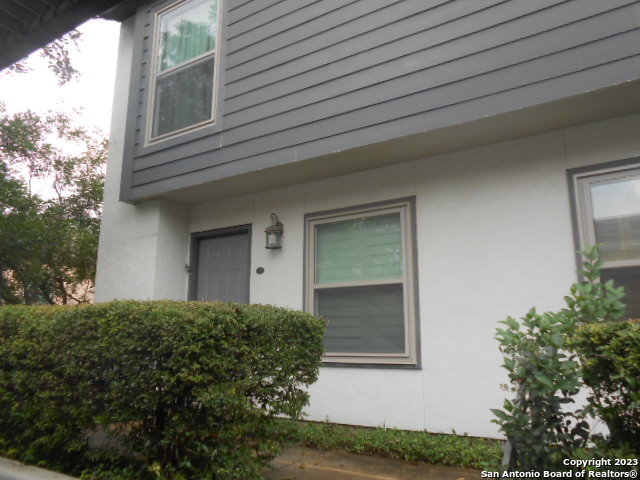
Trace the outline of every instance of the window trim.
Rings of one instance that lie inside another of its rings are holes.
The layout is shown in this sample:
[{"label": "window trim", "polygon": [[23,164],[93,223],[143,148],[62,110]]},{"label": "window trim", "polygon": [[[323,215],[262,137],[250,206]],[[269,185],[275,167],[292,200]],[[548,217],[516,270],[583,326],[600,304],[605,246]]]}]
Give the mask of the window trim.
[{"label": "window trim", "polygon": [[[325,366],[341,366],[402,367],[419,368],[419,332],[417,291],[417,260],[415,214],[415,199],[411,197],[397,200],[351,207],[328,211],[313,213],[305,215],[305,250],[304,309],[314,315],[317,310],[316,290],[332,288],[403,284],[403,292],[405,348],[404,353],[361,353],[327,352],[322,359]],[[379,216],[393,213],[400,213],[402,243],[403,247],[403,279],[390,279],[353,282],[337,282],[317,285],[315,282],[317,225],[333,223],[358,218]]]},{"label": "window trim", "polygon": [[[635,161],[612,165],[607,167],[602,165],[590,167],[586,169],[577,169],[570,173],[575,219],[577,228],[576,237],[579,249],[584,249],[587,245],[596,245],[596,239],[593,218],[593,205],[591,195],[591,185],[634,177],[640,177],[640,164],[636,158]],[[603,269],[640,266],[640,260],[617,260],[613,261],[603,261]]]},{"label": "window trim", "polygon": [[[144,135],[144,147],[152,146],[164,141],[175,138],[185,134],[215,125],[218,120],[218,98],[219,90],[221,37],[222,25],[221,17],[223,0],[216,0],[218,9],[217,16],[218,25],[216,27],[216,45],[215,49],[183,62],[162,72],[158,72],[158,59],[161,22],[159,17],[195,0],[176,0],[166,6],[155,11],[153,15],[153,39],[152,43],[147,98],[145,130]],[[212,89],[212,111],[209,119],[177,130],[153,137],[154,111],[156,96],[157,79],[169,73],[173,73],[202,61],[206,58],[214,55],[214,71]]]}]

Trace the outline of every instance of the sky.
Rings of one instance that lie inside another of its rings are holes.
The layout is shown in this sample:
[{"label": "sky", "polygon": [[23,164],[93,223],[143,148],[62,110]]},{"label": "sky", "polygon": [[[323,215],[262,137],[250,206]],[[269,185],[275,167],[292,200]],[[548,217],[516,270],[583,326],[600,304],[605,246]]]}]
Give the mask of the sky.
[{"label": "sky", "polygon": [[0,99],[10,113],[29,109],[41,113],[51,110],[73,114],[75,109],[83,109],[78,117],[84,126],[90,129],[98,128],[108,135],[112,105],[120,23],[99,19],[93,19],[77,28],[83,34],[77,49],[72,52],[72,65],[81,72],[79,78],[59,87],[55,75],[47,69],[45,62],[36,55],[29,57],[28,65],[33,69],[26,73],[0,73]]},{"label": "sky", "polygon": [[593,214],[595,219],[601,219],[615,217],[623,217],[640,215],[640,179],[626,179],[624,180],[593,185],[591,190],[593,202]]},{"label": "sky", "polygon": [[[120,25],[118,22],[99,19],[92,19],[77,28],[83,34],[77,48],[71,51],[72,66],[81,73],[77,78],[62,86],[58,86],[58,79],[47,67],[47,62],[39,57],[37,52],[31,55],[27,61],[30,71],[23,73],[14,73],[0,72],[0,99],[9,113],[31,110],[37,113],[44,113],[51,111],[68,113],[89,131],[99,130],[102,134],[108,137],[109,132],[113,97]],[[47,179],[34,179],[31,185],[33,193],[37,194],[44,198],[51,198],[54,194]],[[73,150],[73,146],[62,145],[63,149]]]}]

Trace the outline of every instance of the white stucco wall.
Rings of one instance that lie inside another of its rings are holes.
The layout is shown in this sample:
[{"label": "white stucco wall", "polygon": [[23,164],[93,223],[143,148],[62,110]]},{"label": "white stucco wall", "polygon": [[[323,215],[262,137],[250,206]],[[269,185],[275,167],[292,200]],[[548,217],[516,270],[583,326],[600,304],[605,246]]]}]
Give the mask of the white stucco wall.
[{"label": "white stucco wall", "polygon": [[[493,339],[498,320],[523,314],[534,305],[542,310],[557,309],[575,277],[574,247],[566,169],[640,156],[640,114],[381,168],[188,207],[157,200],[133,206],[118,201],[126,95],[116,95],[97,279],[97,301],[118,298],[186,298],[188,276],[183,265],[189,261],[189,233],[246,224],[253,224],[250,295],[252,303],[269,303],[299,309],[303,304],[303,264],[304,214],[408,196],[416,197],[418,258],[421,370],[324,367],[317,383],[310,387],[311,403],[307,410],[310,419],[353,424],[464,433],[480,436],[499,436],[488,409],[499,407],[505,394],[498,386],[505,381],[497,342]],[[271,212],[277,213],[285,229],[282,251],[265,250],[263,232]],[[127,92],[127,49],[120,54],[119,92]],[[132,26],[123,26],[124,45]],[[254,274],[257,266],[266,269],[263,275]]]},{"label": "white stucco wall", "polygon": [[184,267],[188,260],[189,230],[188,220],[189,213],[186,207],[160,200],[155,200],[135,205],[119,202],[119,196],[130,76],[134,23],[131,19],[122,24],[121,30],[110,139],[109,153],[100,236],[96,282],[96,301],[100,302],[115,299],[154,299],[161,298],[182,299],[186,298],[188,276]]},{"label": "white stucco wall", "polygon": [[[630,116],[541,135],[495,144],[374,170],[196,206],[191,209],[191,231],[201,231],[241,224],[253,223],[252,270],[261,265],[266,273],[251,276],[251,302],[285,305],[294,308],[302,308],[303,216],[307,213],[414,195],[416,199],[422,369],[418,371],[324,367],[319,381],[311,387],[312,401],[307,411],[311,419],[366,425],[384,425],[403,428],[497,436],[489,409],[500,406],[505,393],[498,386],[506,379],[500,367],[501,359],[494,336],[498,321],[523,314],[533,305],[542,310],[559,309],[570,285],[575,281],[575,257],[566,169],[640,156],[640,116]],[[271,252],[263,248],[262,228],[268,224],[269,212],[277,212],[285,227],[283,251]]]}]

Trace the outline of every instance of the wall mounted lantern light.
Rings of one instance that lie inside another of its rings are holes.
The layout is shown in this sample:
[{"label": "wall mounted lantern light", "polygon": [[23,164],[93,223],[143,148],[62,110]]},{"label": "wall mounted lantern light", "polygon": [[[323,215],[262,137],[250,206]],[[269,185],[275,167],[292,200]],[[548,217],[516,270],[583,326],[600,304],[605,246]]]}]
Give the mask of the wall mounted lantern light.
[{"label": "wall mounted lantern light", "polygon": [[271,214],[271,224],[265,229],[266,239],[265,249],[278,249],[282,248],[281,240],[283,232],[283,224],[278,220],[278,216],[274,213]]}]

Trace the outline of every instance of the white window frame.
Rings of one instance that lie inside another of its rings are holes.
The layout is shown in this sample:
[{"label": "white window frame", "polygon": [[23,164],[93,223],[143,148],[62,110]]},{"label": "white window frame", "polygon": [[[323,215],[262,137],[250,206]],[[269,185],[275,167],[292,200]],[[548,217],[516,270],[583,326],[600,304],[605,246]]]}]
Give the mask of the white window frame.
[{"label": "white window frame", "polygon": [[[221,25],[222,0],[217,0],[218,11],[217,16],[218,25],[216,27],[216,47],[212,50],[174,66],[160,73],[158,71],[159,52],[160,44],[161,17],[166,14],[194,0],[179,0],[155,12],[153,39],[152,56],[149,77],[150,75],[145,132],[145,146],[154,144],[215,124],[217,117],[218,91],[220,57]],[[214,55],[214,76],[212,84],[212,107],[210,119],[164,134],[152,137],[157,79],[193,65]]]},{"label": "white window frame", "polygon": [[[418,348],[415,291],[414,224],[413,201],[399,201],[376,206],[351,208],[335,212],[308,215],[306,221],[306,253],[305,304],[307,312],[317,314],[317,300],[316,291],[323,289],[402,284],[403,290],[404,330],[405,338],[405,351],[401,353],[363,353],[325,352],[323,362],[327,364],[361,364],[411,366],[417,365]],[[401,224],[401,240],[403,249],[402,262],[403,277],[396,279],[372,280],[347,282],[316,283],[316,260],[317,226],[356,219],[386,215],[399,212]]]},{"label": "white window frame", "polygon": [[[587,246],[596,245],[596,240],[595,229],[593,219],[593,206],[591,194],[591,187],[594,185],[638,177],[640,178],[640,165],[632,165],[628,166],[595,170],[582,173],[575,174],[573,178],[574,185],[575,199],[577,210],[577,218],[579,233],[580,248],[583,249]],[[603,269],[626,267],[640,266],[640,259],[630,259],[625,260],[603,261]]]}]

